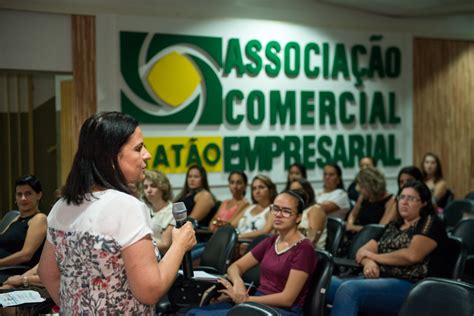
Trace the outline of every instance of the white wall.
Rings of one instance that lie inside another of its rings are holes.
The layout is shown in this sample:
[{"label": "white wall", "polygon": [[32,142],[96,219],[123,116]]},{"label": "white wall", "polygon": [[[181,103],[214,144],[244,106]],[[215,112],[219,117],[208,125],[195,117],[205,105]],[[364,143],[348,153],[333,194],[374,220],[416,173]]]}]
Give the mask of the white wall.
[{"label": "white wall", "polygon": [[70,19],[69,15],[47,14],[4,10],[0,10],[0,69],[29,70],[59,72],[72,72],[71,33]]}]

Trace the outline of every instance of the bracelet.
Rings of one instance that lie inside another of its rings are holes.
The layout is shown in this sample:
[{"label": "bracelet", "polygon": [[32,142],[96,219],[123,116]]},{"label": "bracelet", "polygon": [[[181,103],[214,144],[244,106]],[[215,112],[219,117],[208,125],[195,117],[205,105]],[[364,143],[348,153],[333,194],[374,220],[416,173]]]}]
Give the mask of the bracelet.
[{"label": "bracelet", "polygon": [[24,287],[28,287],[29,285],[28,281],[28,277],[26,276],[24,276],[23,279],[23,285]]}]

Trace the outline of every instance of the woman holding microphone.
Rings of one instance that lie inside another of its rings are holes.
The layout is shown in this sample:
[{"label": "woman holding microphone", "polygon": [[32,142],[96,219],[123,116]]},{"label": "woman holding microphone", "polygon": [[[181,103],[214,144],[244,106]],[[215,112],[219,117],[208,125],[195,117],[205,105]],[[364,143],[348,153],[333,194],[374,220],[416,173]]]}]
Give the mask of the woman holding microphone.
[{"label": "woman holding microphone", "polygon": [[136,120],[130,116],[119,112],[104,112],[91,116],[81,127],[78,150],[60,200],[55,204],[48,217],[48,229],[47,238],[39,266],[39,276],[64,315],[95,314],[129,314],[154,315],[154,305],[168,290],[174,281],[185,252],[191,249],[196,243],[194,232],[190,223],[172,231],[172,245],[162,260],[157,260],[158,249],[152,243],[152,233],[149,215],[146,206],[129,193],[128,183],[143,181],[146,163],[151,157],[143,143],[143,136]]}]

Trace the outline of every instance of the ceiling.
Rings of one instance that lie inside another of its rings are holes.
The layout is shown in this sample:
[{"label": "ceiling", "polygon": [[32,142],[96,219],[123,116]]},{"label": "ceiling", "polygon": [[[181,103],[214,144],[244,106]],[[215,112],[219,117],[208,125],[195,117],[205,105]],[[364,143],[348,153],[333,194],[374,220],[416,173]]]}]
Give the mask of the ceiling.
[{"label": "ceiling", "polygon": [[132,12],[136,14],[154,14],[163,6],[169,9],[178,6],[184,6],[198,3],[204,6],[212,6],[214,10],[217,6],[232,5],[237,6],[244,5],[248,8],[257,7],[282,7],[293,8],[302,3],[311,4],[317,4],[348,9],[378,15],[402,18],[465,15],[474,15],[474,0],[367,0],[243,0],[208,0],[204,1],[190,0],[0,0],[0,8],[7,9],[65,13],[85,14],[108,13],[119,13]]}]

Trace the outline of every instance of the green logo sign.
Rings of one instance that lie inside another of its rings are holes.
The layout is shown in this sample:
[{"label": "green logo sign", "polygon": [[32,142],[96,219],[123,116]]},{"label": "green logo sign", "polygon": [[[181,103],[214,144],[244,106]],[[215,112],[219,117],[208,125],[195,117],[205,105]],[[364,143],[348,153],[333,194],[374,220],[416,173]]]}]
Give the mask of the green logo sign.
[{"label": "green logo sign", "polygon": [[222,91],[222,86],[216,73],[222,69],[222,39],[215,37],[187,36],[162,34],[153,34],[141,32],[120,32],[120,64],[122,77],[126,85],[121,91],[121,103],[122,111],[136,117],[141,123],[162,124],[190,124],[198,114],[197,125],[218,125],[223,122]]}]

